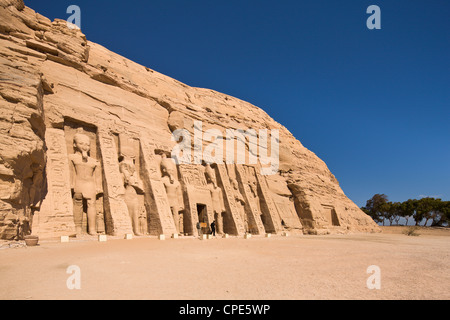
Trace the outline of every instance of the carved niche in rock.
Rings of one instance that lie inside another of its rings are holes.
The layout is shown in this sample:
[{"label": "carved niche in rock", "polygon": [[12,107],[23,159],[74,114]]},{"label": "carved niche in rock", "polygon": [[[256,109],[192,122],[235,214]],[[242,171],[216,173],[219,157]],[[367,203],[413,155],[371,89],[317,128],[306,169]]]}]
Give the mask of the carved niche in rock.
[{"label": "carved niche in rock", "polygon": [[211,193],[212,206],[212,210],[214,215],[214,220],[216,223],[216,232],[219,234],[223,234],[224,230],[224,223],[225,207],[223,193],[221,188],[219,187],[215,171],[210,164],[206,164],[205,169],[205,175],[208,187]]},{"label": "carved niche in rock", "polygon": [[[104,223],[102,219],[103,215],[102,205],[97,200],[103,195],[101,163],[95,157],[91,156],[92,146],[94,145],[93,140],[83,128],[79,126],[76,130],[75,134],[71,135],[73,130],[67,129],[66,138],[72,136],[72,140],[73,152],[68,155],[71,179],[71,187],[73,199],[73,213],[75,226],[77,234],[81,234],[86,232],[91,235],[95,235],[100,231],[105,231]],[[96,225],[99,220],[99,226]]]},{"label": "carved niche in rock", "polygon": [[178,178],[177,168],[175,162],[164,153],[162,153],[161,167],[162,181],[165,188],[170,208],[172,214],[176,229],[177,233],[184,233],[184,221],[183,212],[184,208],[183,199],[182,188]]},{"label": "carved niche in rock", "polygon": [[125,142],[121,136],[120,143],[119,167],[122,177],[125,190],[124,199],[128,209],[132,226],[133,232],[136,236],[146,235],[147,231],[147,220],[145,207],[143,203],[144,186],[139,174],[139,170],[136,165],[140,162],[136,160],[136,153],[134,146],[134,141],[129,141]]}]

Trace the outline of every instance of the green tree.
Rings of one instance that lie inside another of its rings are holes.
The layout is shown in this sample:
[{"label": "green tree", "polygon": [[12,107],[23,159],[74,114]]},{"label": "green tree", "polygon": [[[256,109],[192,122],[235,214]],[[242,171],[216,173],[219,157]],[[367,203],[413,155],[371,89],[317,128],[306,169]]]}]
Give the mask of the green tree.
[{"label": "green tree", "polygon": [[448,201],[443,201],[440,199],[435,199],[432,217],[433,220],[431,226],[442,226],[446,224],[448,225],[449,220],[448,218],[450,211],[450,202]]},{"label": "green tree", "polygon": [[398,221],[401,216],[401,203],[399,202],[387,202],[385,206],[385,216],[389,221],[391,226],[392,224],[393,226],[393,221],[396,220],[398,225]]},{"label": "green tree", "polygon": [[388,199],[387,195],[383,194],[375,194],[373,197],[366,202],[366,206],[362,208],[361,209],[371,217],[374,221],[378,223],[382,222],[384,226],[384,222],[385,214],[387,207]]},{"label": "green tree", "polygon": [[416,225],[419,225],[422,220],[425,219],[425,222],[424,226],[426,226],[429,220],[433,218],[433,214],[436,207],[436,199],[428,197],[420,199],[419,199],[417,203],[416,214]]},{"label": "green tree", "polygon": [[444,218],[444,222],[448,225],[446,226],[450,226],[450,201],[446,201],[445,204],[443,204],[442,210]]},{"label": "green tree", "polygon": [[376,194],[366,202],[366,206],[361,208],[365,213],[372,217],[375,222],[385,225],[385,221],[388,220],[392,226],[394,222],[397,224],[402,216],[406,221],[405,225],[408,225],[409,219],[413,218],[417,227],[421,222],[425,220],[424,227],[431,221],[431,226],[450,226],[450,201],[443,201],[439,199],[428,197],[417,200],[415,199],[409,199],[403,202],[389,202],[388,197],[384,194]]},{"label": "green tree", "polygon": [[417,205],[417,200],[413,199],[408,199],[408,200],[401,203],[400,208],[400,216],[406,219],[406,221],[405,225],[408,225],[408,220],[412,217],[414,217]]}]

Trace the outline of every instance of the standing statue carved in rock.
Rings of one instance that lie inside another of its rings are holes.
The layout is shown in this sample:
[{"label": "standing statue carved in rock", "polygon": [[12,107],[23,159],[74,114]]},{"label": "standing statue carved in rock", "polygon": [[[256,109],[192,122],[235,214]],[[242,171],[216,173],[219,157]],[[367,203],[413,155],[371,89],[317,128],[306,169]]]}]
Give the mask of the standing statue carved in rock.
[{"label": "standing statue carved in rock", "polygon": [[119,163],[119,169],[121,173],[124,184],[125,190],[125,194],[124,199],[128,209],[132,225],[134,235],[139,236],[143,235],[140,225],[140,217],[141,213],[139,202],[138,194],[143,194],[143,184],[137,174],[135,165],[133,159],[126,157]]},{"label": "standing statue carved in rock", "polygon": [[233,187],[235,202],[236,200],[236,205],[243,221],[244,223],[245,232],[248,233],[249,231],[248,217],[245,211],[245,205],[246,203],[239,189],[239,188],[238,184],[236,180],[230,180],[231,183]]},{"label": "standing statue carved in rock", "polygon": [[176,229],[177,233],[183,233],[184,230],[183,225],[183,216],[182,211],[184,210],[183,199],[182,191],[181,186],[177,178],[177,169],[175,164],[172,159],[168,158],[164,153],[162,157],[161,165],[162,181],[165,187],[166,192]]},{"label": "standing statue carved in rock", "polygon": [[225,210],[223,195],[221,188],[217,185],[217,179],[214,170],[210,165],[211,164],[206,164],[205,173],[206,178],[211,194],[212,203],[214,215],[214,219],[216,223],[217,234],[223,234],[224,230],[224,217],[223,217]]},{"label": "standing statue carved in rock", "polygon": [[146,235],[148,232],[147,213],[145,206],[146,205],[142,205],[139,210],[140,214],[139,215],[139,230],[140,234]]},{"label": "standing statue carved in rock", "polygon": [[40,210],[40,206],[42,202],[42,191],[44,183],[43,171],[42,164],[33,161],[30,166],[24,170],[21,189],[19,189],[22,196],[23,215],[19,217],[17,238],[22,239],[26,236],[32,233],[31,227],[33,222],[33,217],[36,211]]},{"label": "standing statue carved in rock", "polygon": [[90,138],[84,134],[82,129],[78,129],[73,139],[74,154],[69,155],[69,162],[71,169],[71,187],[73,194],[73,200],[74,206],[73,210],[76,233],[81,235],[82,231],[83,220],[83,201],[85,200],[87,204],[87,218],[88,232],[91,236],[97,234],[96,227],[96,201],[97,195],[102,194],[101,182],[99,180],[101,170],[100,163],[95,159],[90,157],[90,147],[91,145]]}]

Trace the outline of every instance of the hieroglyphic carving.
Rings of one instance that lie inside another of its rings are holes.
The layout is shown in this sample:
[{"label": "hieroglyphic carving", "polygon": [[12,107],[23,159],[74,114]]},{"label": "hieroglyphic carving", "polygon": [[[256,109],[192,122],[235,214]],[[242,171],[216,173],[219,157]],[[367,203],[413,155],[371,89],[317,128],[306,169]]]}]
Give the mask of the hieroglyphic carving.
[{"label": "hieroglyphic carving", "polygon": [[63,131],[55,129],[49,129],[46,131],[47,151],[47,168],[48,188],[53,196],[53,210],[55,210],[57,215],[63,215],[67,214],[70,215],[72,211],[72,204],[70,192],[70,174],[68,160],[67,156],[63,156],[66,154],[66,145]]},{"label": "hieroglyphic carving", "polygon": [[100,131],[98,135],[100,148],[102,157],[104,178],[105,194],[105,207],[107,213],[106,218],[107,232],[114,235],[123,234],[128,234],[132,233],[132,228],[127,206],[124,200],[125,189],[119,168],[118,154],[114,138],[106,132]]},{"label": "hieroglyphic carving", "polygon": [[236,230],[235,231],[236,235],[243,235],[246,231],[244,227],[244,223],[241,216],[237,206],[233,188],[230,183],[229,176],[228,176],[226,167],[222,164],[218,164],[217,167],[221,184],[222,184],[225,196],[225,203],[227,211],[231,216],[231,220],[234,225],[232,229]]},{"label": "hieroglyphic carving", "polygon": [[158,146],[154,143],[150,142],[145,138],[141,137],[140,142],[142,160],[145,164],[146,169],[146,173],[148,177],[154,180],[161,180],[161,175],[158,162],[156,158],[155,151]]},{"label": "hieroglyphic carving", "polygon": [[180,172],[182,172],[182,178],[185,184],[188,185],[201,188],[207,188],[207,184],[205,176],[202,170],[202,166],[198,165],[180,165]]},{"label": "hieroglyphic carving", "polygon": [[[189,209],[188,214],[190,218],[189,221],[191,221],[191,226],[190,226],[192,230],[193,231],[197,229],[193,227],[196,226],[199,221],[198,212],[196,204],[197,203],[191,202],[189,204]],[[189,195],[188,198],[189,200]]]},{"label": "hieroglyphic carving", "polygon": [[[211,196],[211,192],[207,184],[204,171],[204,167],[200,165],[179,165],[179,169],[187,200],[187,207],[189,210],[185,212],[186,216],[186,220],[185,225],[188,225],[188,229],[192,234],[197,235],[196,225],[199,220],[199,215],[203,213],[205,221],[199,221],[206,223],[209,229],[210,224],[214,220],[212,199]],[[198,212],[197,207],[198,205],[202,205],[206,211],[204,213]]]},{"label": "hieroglyphic carving", "polygon": [[173,234],[177,232],[175,225],[170,208],[169,202],[167,196],[163,182],[159,180],[150,179],[150,184],[152,189],[155,202],[161,223],[162,230],[161,234]]},{"label": "hieroglyphic carving", "polygon": [[48,191],[46,198],[43,202],[40,212],[33,221],[33,229],[37,233],[44,236],[47,234],[52,235],[65,235],[75,233],[75,226],[73,218],[73,205],[70,187],[70,175],[66,144],[63,130],[51,128],[47,128],[45,136],[47,148],[47,157],[46,172]]},{"label": "hieroglyphic carving", "polygon": [[150,210],[149,209],[150,228],[149,232],[156,235],[159,234],[170,235],[177,232],[170,208],[169,203],[163,182],[161,180],[161,176],[158,163],[155,156],[155,145],[150,142],[145,138],[141,137],[140,143],[141,149],[141,154],[142,170],[145,189],[151,191],[145,193],[145,201]]},{"label": "hieroglyphic carving", "polygon": [[104,171],[105,179],[107,182],[108,192],[108,196],[112,198],[117,198],[124,195],[125,191],[122,179],[119,168],[118,155],[116,146],[113,137],[103,132],[99,132],[99,141],[102,157],[104,167]]},{"label": "hieroglyphic carving", "polygon": [[214,221],[213,206],[211,197],[211,193],[209,189],[202,189],[189,186],[187,189],[187,195],[188,199],[192,202],[195,207],[195,211],[197,215],[193,217],[193,221],[198,222],[198,219],[202,212],[198,212],[196,205],[200,204],[205,206],[204,219],[202,222],[207,224],[208,229],[211,222]]},{"label": "hieroglyphic carving", "polygon": [[248,219],[249,231],[254,234],[265,234],[265,229],[263,223],[261,219],[261,212],[259,211],[257,203],[256,204],[252,195],[252,191],[248,182],[243,166],[238,164],[236,167],[237,177],[239,182],[243,188],[244,192],[243,196],[244,196],[246,204],[246,210]]}]

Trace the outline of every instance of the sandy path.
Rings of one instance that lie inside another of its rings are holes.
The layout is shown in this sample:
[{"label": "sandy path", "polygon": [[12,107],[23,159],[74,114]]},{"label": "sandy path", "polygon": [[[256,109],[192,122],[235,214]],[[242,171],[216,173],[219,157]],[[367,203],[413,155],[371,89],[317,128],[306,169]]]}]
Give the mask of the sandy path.
[{"label": "sandy path", "polygon": [[[323,236],[301,236],[242,239],[234,238],[199,241],[191,238],[161,241],[154,238],[142,238],[130,240],[110,240],[104,244],[94,241],[80,241],[62,244],[55,241],[43,241],[39,247],[0,250],[0,299],[215,299],[269,299],[450,299],[450,236],[424,235],[413,237],[392,233],[378,234]],[[372,264],[381,268],[381,290],[369,290],[366,285],[367,269]],[[66,271],[72,264],[81,268],[81,290],[69,290],[65,284],[69,276]]]}]

